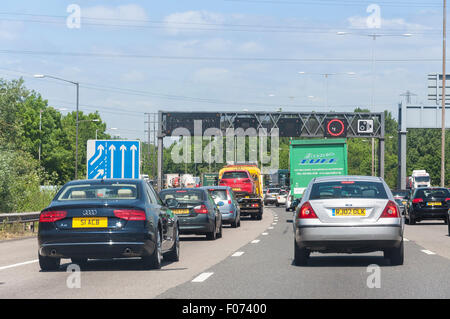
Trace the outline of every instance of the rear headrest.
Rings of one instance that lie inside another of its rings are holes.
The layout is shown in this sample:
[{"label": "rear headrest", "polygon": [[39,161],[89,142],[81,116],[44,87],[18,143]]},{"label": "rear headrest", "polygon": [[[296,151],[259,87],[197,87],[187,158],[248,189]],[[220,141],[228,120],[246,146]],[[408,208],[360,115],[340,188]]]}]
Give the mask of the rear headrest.
[{"label": "rear headrest", "polygon": [[121,198],[126,198],[133,197],[133,193],[131,189],[119,189],[118,192],[118,197]]},{"label": "rear headrest", "polygon": [[70,198],[73,199],[85,199],[86,197],[86,192],[84,191],[72,191],[71,194]]},{"label": "rear headrest", "polygon": [[363,190],[362,192],[362,196],[365,197],[373,198],[377,195],[376,194],[375,190],[371,189],[372,190]]}]

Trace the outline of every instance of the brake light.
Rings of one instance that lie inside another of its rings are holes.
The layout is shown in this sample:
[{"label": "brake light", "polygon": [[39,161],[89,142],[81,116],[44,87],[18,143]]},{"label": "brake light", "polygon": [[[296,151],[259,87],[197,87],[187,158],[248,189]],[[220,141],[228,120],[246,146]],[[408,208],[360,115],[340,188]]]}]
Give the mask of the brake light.
[{"label": "brake light", "polygon": [[397,205],[392,201],[388,201],[388,202],[381,216],[381,218],[388,218],[392,217],[393,218],[397,218],[399,217],[399,213]]},{"label": "brake light", "polygon": [[194,212],[198,214],[208,214],[208,210],[206,206],[207,205],[201,204],[203,205],[194,207]]},{"label": "brake light", "polygon": [[448,198],[446,198],[445,201],[450,201],[450,197]]},{"label": "brake light", "polygon": [[131,221],[141,221],[146,220],[146,216],[145,211],[141,210],[129,209],[120,209],[118,210],[114,210],[114,215],[118,218]]},{"label": "brake light", "polygon": [[352,181],[342,181],[341,184],[353,184],[356,182]]},{"label": "brake light", "polygon": [[44,211],[46,212],[41,212],[39,220],[39,222],[53,222],[64,219],[67,215],[67,211]]},{"label": "brake light", "polygon": [[424,201],[422,198],[416,198],[411,201],[415,204],[420,203]]},{"label": "brake light", "polygon": [[318,218],[309,202],[305,202],[301,207],[299,211],[298,218],[305,218],[303,219],[310,218]]},{"label": "brake light", "polygon": [[259,204],[255,203],[250,205],[252,206],[250,207],[259,207]]}]

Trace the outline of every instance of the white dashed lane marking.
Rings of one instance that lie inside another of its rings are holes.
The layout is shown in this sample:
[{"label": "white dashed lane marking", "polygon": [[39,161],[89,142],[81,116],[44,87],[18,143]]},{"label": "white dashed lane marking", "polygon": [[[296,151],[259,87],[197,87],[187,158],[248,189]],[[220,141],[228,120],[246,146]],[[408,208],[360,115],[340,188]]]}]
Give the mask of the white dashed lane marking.
[{"label": "white dashed lane marking", "polygon": [[213,275],[213,272],[207,272],[203,273],[198,276],[191,281],[193,282],[203,282],[207,279],[212,275]]},{"label": "white dashed lane marking", "polygon": [[269,235],[267,234],[269,233],[266,232],[262,233],[262,235]]},{"label": "white dashed lane marking", "polygon": [[238,257],[243,255],[245,253],[241,251],[238,252],[236,252],[231,256],[234,257]]},{"label": "white dashed lane marking", "polygon": [[250,242],[253,244],[255,244],[260,242],[260,240],[254,240]]},{"label": "white dashed lane marking", "polygon": [[420,250],[426,254],[431,255],[435,255],[435,253],[431,251],[427,250]]},{"label": "white dashed lane marking", "polygon": [[0,267],[0,271],[3,270],[16,267],[25,265],[29,264],[36,263],[38,262],[37,258],[36,260],[33,260],[25,262],[14,264],[7,266]]}]

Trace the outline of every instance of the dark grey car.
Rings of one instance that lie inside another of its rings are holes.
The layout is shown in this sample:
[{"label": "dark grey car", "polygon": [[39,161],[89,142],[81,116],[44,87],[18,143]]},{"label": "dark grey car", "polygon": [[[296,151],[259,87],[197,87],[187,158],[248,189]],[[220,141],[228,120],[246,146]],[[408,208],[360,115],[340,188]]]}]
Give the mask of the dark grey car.
[{"label": "dark grey car", "polygon": [[206,189],[198,188],[173,188],[160,191],[160,196],[163,201],[169,203],[171,199],[176,199],[176,207],[171,206],[172,212],[178,216],[179,224],[180,234],[187,234],[206,235],[207,239],[212,240],[222,237],[222,215],[211,196]]}]

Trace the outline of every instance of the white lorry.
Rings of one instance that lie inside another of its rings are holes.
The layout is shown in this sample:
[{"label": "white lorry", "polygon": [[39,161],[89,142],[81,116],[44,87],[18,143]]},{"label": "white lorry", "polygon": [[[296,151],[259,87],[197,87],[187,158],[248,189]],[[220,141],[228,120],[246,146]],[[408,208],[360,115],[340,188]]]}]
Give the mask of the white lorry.
[{"label": "white lorry", "polygon": [[193,188],[196,187],[196,181],[193,175],[191,174],[182,174],[180,180],[181,178],[181,187]]},{"label": "white lorry", "polygon": [[431,185],[430,177],[426,170],[413,170],[412,174],[413,175],[408,178],[407,188],[414,189],[420,187],[430,187]]}]

